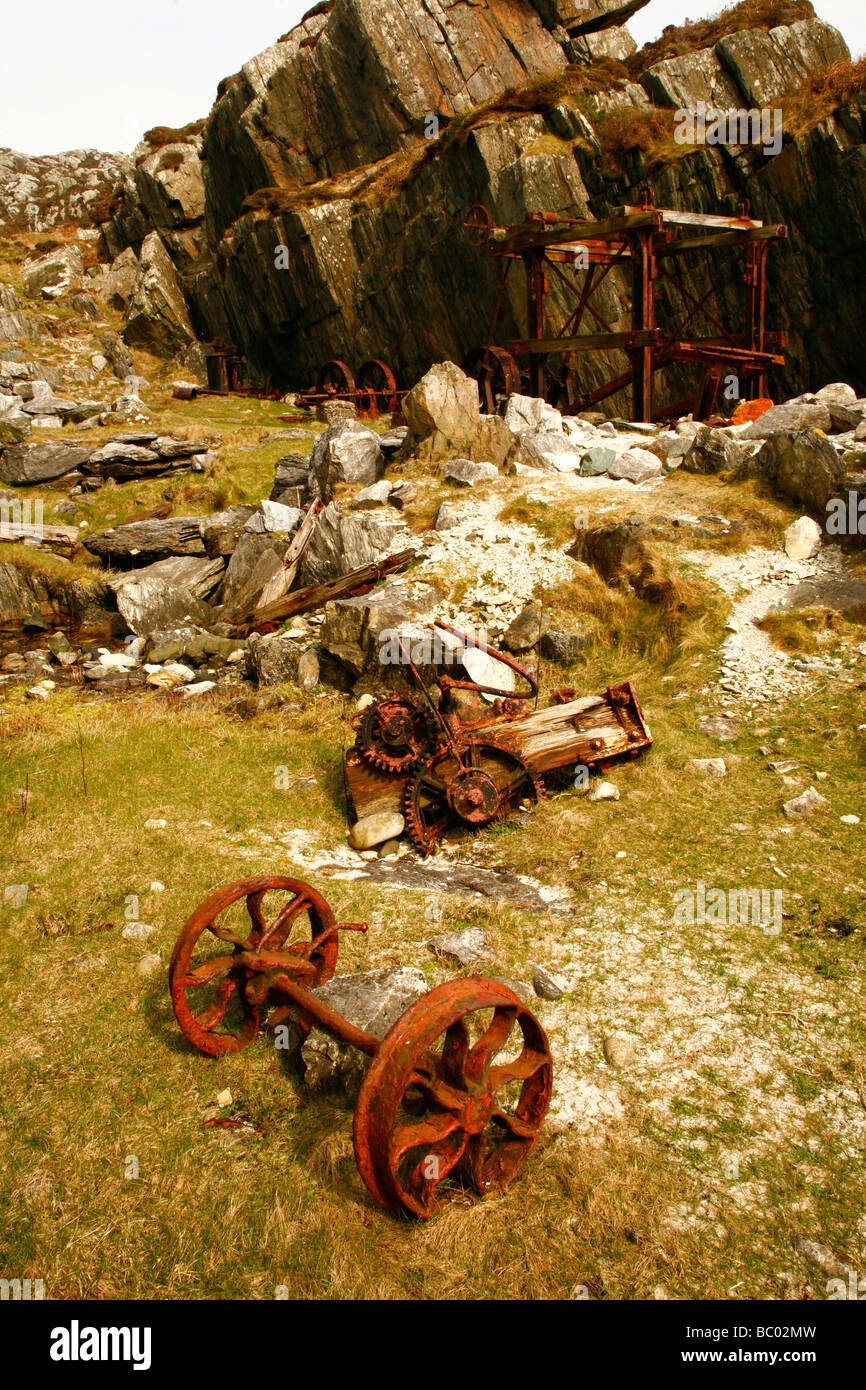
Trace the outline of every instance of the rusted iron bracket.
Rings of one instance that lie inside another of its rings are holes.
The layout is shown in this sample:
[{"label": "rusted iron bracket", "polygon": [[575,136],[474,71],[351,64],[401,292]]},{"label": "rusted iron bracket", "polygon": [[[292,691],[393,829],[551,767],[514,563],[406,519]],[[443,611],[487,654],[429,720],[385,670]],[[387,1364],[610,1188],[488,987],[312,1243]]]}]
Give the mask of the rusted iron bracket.
[{"label": "rusted iron bracket", "polygon": [[[354,1148],[360,1175],[377,1203],[396,1214],[428,1218],[441,1198],[462,1187],[482,1196],[508,1186],[537,1141],[551,1097],[553,1068],[548,1040],[539,1022],[514,993],[499,981],[475,976],[442,984],[412,1004],[381,1041],[350,1023],[312,992],[335,974],[340,931],[367,931],[366,924],[337,923],[331,908],[316,890],[300,880],[275,876],[239,881],[215,892],[191,914],[174,948],[169,974],[172,1005],[183,1034],[201,1051],[214,1058],[248,1047],[264,1026],[291,1023],[302,1040],[314,1026],[373,1058],[362,1084],[354,1119]],[[496,1061],[507,1048],[510,1061]]]}]

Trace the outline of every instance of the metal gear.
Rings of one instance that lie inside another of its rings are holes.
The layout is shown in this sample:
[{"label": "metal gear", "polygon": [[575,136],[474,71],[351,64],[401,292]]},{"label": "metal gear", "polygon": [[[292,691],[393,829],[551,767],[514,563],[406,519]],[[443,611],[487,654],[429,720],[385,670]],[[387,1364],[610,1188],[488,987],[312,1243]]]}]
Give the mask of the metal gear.
[{"label": "metal gear", "polygon": [[449,820],[455,817],[470,829],[477,830],[507,816],[527,797],[537,802],[545,793],[542,778],[516,753],[490,741],[466,740],[441,749],[422,766],[416,767],[404,791],[404,819],[411,838],[425,858],[443,835]]},{"label": "metal gear", "polygon": [[388,694],[366,709],[363,713],[358,727],[356,745],[367,764],[389,773],[400,773],[411,767],[420,759],[429,757],[435,749],[437,741],[437,729],[431,714],[424,710],[413,697]]}]

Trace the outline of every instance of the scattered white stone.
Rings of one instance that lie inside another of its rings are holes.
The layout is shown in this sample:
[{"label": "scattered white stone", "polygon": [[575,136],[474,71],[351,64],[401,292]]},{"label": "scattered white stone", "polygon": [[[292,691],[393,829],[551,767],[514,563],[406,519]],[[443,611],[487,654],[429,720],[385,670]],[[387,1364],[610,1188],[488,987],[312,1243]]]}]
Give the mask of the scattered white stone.
[{"label": "scattered white stone", "polygon": [[532,983],[536,994],[540,997],[552,1001],[560,998],[568,991],[568,985],[562,978],[552,972],[548,971],[537,965],[532,965]]},{"label": "scattered white stone", "polygon": [[139,961],[136,968],[139,975],[146,978],[151,976],[158,972],[161,968],[161,960],[159,955],[154,954],[145,954]]},{"label": "scattered white stone", "polygon": [[636,1058],[635,1048],[631,1040],[621,1035],[610,1035],[603,1040],[603,1050],[605,1058],[608,1064],[618,1069],[622,1069],[632,1064]]},{"label": "scattered white stone", "polygon": [[185,699],[193,698],[207,693],[215,688],[217,682],[210,680],[206,680],[185,685],[181,685],[179,694]]},{"label": "scattered white stone", "polygon": [[148,924],[139,922],[129,922],[123,928],[121,933],[123,938],[129,940],[144,941],[153,933],[154,927]]},{"label": "scattered white stone", "polygon": [[406,825],[403,816],[396,812],[387,811],[370,815],[357,822],[352,828],[349,835],[350,846],[354,849],[364,851],[401,836]]},{"label": "scattered white stone", "polygon": [[784,535],[786,553],[790,559],[800,562],[805,562],[813,558],[821,547],[822,539],[822,530],[813,518],[804,515],[787,528]]},{"label": "scattered white stone", "polygon": [[373,695],[369,693],[365,693],[359,697],[356,703],[356,709],[358,712],[362,712],[371,706],[375,701]]},{"label": "scattered white stone", "polygon": [[860,824],[860,819],[857,815],[851,814],[841,815],[840,819],[841,823],[848,825],[856,825]]},{"label": "scattered white stone", "polygon": [[460,931],[444,934],[430,940],[427,944],[429,949],[435,954],[446,958],[460,965],[467,967],[492,959],[493,954],[490,944],[481,928],[477,927],[469,927]]},{"label": "scattered white stone", "polygon": [[621,798],[619,790],[615,785],[608,781],[603,781],[593,788],[588,797],[589,801],[594,802],[598,802],[606,800],[612,800],[617,801]]},{"label": "scattered white stone", "polygon": [[728,774],[724,758],[689,758],[685,765],[687,769],[698,773],[702,775],[723,778]]},{"label": "scattered white stone", "polygon": [[153,881],[150,885],[150,892],[155,893],[160,893],[165,891],[165,886],[159,881]]},{"label": "scattered white stone", "polygon": [[152,818],[145,822],[145,829],[163,829],[167,827],[167,823],[166,819]]},{"label": "scattered white stone", "polygon": [[798,796],[784,803],[783,808],[786,815],[790,817],[797,817],[807,815],[818,809],[826,808],[829,804],[827,800],[816,791],[812,786]]}]

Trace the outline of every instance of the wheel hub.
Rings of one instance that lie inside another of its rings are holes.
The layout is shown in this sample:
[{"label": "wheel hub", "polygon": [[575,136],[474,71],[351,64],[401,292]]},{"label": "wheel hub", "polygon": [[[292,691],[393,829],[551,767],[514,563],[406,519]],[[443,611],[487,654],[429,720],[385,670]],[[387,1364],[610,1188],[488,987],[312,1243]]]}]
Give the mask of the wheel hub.
[{"label": "wheel hub", "polygon": [[452,780],[448,790],[449,802],[455,814],[467,823],[476,826],[484,825],[490,822],[498,813],[501,803],[500,793],[493,779],[484,771],[477,769],[470,769],[457,774]]}]

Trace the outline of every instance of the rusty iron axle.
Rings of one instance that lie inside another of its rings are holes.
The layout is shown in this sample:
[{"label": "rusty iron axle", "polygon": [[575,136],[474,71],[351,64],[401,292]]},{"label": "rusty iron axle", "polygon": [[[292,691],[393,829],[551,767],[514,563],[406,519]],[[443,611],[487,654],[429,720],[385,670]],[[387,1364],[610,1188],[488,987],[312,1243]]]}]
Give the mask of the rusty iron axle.
[{"label": "rusty iron axle", "polygon": [[[506,1188],[537,1141],[552,1093],[552,1059],[544,1029],[518,997],[498,980],[473,976],[441,984],[410,1006],[381,1041],[343,1018],[312,991],[335,975],[340,931],[367,931],[366,924],[337,923],[330,906],[308,883],[277,875],[234,882],[210,895],[191,915],[175,946],[168,974],[173,1007],[183,1034],[201,1051],[214,1058],[247,1047],[263,1028],[291,1022],[302,1040],[316,1027],[372,1057],[359,1094],[353,1125],[355,1155],[361,1177],[378,1204],[395,1213],[428,1219],[444,1195],[470,1189],[480,1196]],[[282,905],[266,915],[263,904],[268,894],[278,895]]]}]

